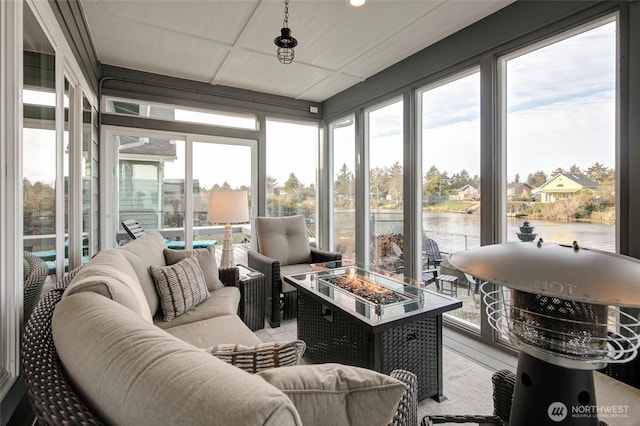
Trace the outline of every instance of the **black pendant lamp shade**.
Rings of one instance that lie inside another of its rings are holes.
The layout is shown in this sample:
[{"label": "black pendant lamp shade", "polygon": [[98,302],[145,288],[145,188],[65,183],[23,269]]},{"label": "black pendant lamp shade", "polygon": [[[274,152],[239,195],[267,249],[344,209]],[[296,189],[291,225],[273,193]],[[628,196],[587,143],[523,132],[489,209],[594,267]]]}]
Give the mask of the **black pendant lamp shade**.
[{"label": "black pendant lamp shade", "polygon": [[279,61],[284,64],[290,64],[293,60],[295,55],[294,48],[299,43],[291,34],[291,30],[288,26],[288,8],[289,0],[285,0],[284,18],[283,25],[280,31],[282,34],[274,39],[274,44],[278,47],[277,52],[277,56]]}]

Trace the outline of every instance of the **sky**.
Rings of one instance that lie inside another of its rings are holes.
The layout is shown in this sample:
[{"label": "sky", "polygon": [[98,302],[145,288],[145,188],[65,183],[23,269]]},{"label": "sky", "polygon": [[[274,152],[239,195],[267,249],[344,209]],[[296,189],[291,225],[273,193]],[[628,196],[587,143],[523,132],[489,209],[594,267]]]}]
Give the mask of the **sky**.
[{"label": "sky", "polygon": [[[584,171],[597,161],[612,169],[615,165],[615,22],[600,27],[530,52],[506,60],[506,104],[507,176],[511,182],[517,172],[524,181],[528,174],[541,170],[548,174],[559,167],[569,169],[574,163]],[[424,143],[423,170],[435,164],[441,172],[446,170],[450,176],[464,168],[472,175],[479,174],[479,79],[475,74],[425,92],[423,121]]]}]

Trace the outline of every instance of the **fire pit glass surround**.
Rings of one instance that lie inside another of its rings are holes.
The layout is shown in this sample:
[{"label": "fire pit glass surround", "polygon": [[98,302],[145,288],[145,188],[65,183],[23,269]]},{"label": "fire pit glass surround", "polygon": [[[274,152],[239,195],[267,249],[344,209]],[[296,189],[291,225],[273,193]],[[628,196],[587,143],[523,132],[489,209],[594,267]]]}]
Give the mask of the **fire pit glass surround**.
[{"label": "fire pit glass surround", "polygon": [[311,284],[312,288],[351,308],[358,313],[367,317],[380,316],[384,313],[396,311],[404,313],[409,309],[408,304],[419,302],[423,297],[421,291],[410,292],[403,283],[389,277],[355,266],[323,270],[311,275]]},{"label": "fire pit glass surround", "polygon": [[377,283],[363,271],[354,267],[344,269],[345,274],[332,274],[330,275],[324,274],[318,277],[321,280],[336,286],[365,300],[372,303],[386,305],[409,300],[413,298],[391,289]]}]

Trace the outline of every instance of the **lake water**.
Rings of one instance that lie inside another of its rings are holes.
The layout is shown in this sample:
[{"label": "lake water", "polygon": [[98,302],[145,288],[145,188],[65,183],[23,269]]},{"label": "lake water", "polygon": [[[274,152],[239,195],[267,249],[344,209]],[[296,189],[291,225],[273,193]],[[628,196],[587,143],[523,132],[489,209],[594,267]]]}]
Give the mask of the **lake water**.
[{"label": "lake water", "polygon": [[[474,214],[431,212],[423,212],[423,226],[428,236],[436,240],[442,252],[449,253],[480,246],[480,215]],[[529,220],[530,226],[534,227],[533,233],[547,242],[570,244],[574,241],[578,242],[580,246],[615,252],[615,224],[609,224],[574,222],[558,222],[539,220]],[[383,231],[402,232],[402,226],[398,221],[399,213],[378,212],[374,215],[376,222],[376,233]],[[519,241],[517,234],[525,219],[521,218],[507,218],[507,238],[509,242]]]}]

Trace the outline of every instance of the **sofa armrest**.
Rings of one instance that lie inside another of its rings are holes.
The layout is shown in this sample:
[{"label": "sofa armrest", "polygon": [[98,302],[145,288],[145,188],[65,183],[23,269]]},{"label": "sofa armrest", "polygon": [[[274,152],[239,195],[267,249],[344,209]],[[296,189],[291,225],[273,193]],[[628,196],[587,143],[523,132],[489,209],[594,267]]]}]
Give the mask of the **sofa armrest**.
[{"label": "sofa armrest", "polygon": [[268,319],[272,328],[280,326],[280,295],[282,291],[281,272],[281,265],[279,260],[271,258],[262,254],[255,250],[248,250],[247,255],[248,266],[264,274],[265,280],[265,315]]},{"label": "sofa armrest", "polygon": [[219,277],[221,281],[226,287],[233,286],[237,287],[239,280],[239,270],[236,266],[231,268],[219,268]]},{"label": "sofa armrest", "polygon": [[418,400],[417,402],[418,389],[417,376],[408,370],[397,369],[392,371],[389,375],[403,382],[407,387],[398,405],[398,407],[390,425],[395,426],[417,426],[418,422]]},{"label": "sofa armrest", "polygon": [[311,263],[320,263],[324,262],[337,261],[342,259],[342,254],[319,249],[315,248],[316,247],[311,247]]}]

